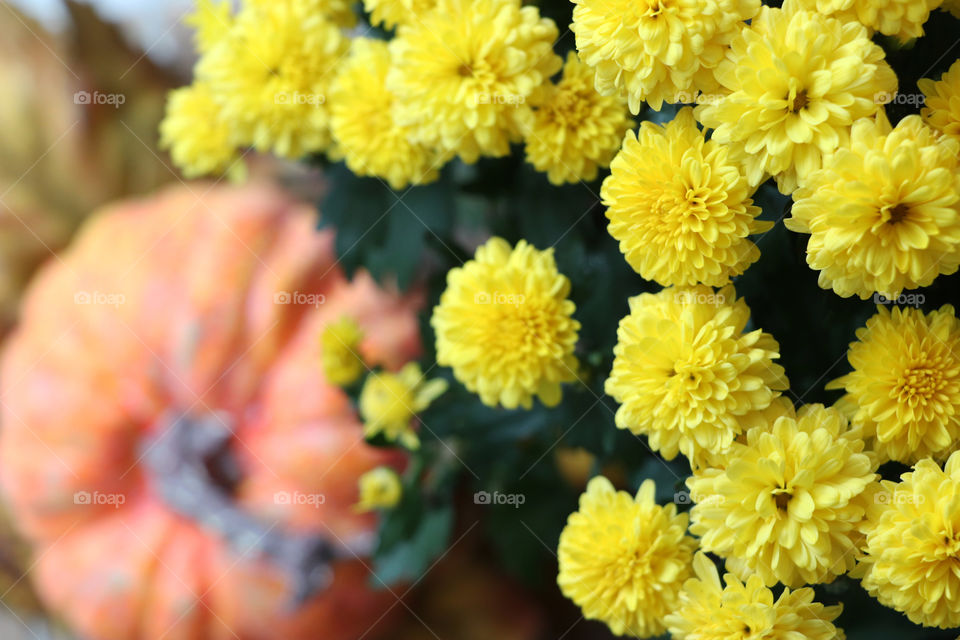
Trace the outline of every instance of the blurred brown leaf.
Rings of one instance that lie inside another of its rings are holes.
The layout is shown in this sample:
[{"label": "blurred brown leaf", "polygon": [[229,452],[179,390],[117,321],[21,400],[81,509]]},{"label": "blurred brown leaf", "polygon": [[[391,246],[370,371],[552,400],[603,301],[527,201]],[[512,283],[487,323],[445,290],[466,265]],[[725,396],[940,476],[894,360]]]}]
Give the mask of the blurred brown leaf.
[{"label": "blurred brown leaf", "polygon": [[141,52],[128,46],[117,29],[99,19],[91,7],[70,2],[71,27],[62,34],[52,35],[5,3],[0,11],[0,86],[8,88],[0,105],[0,334],[4,333],[13,321],[19,295],[37,265],[63,246],[84,216],[103,203],[119,197],[148,191],[173,178],[162,157],[156,153],[157,127],[162,115],[166,91],[176,82]]},{"label": "blurred brown leaf", "polygon": [[434,640],[438,638],[462,640],[537,640],[542,637],[546,629],[544,613],[534,598],[509,578],[494,571],[471,553],[453,552],[431,570],[423,584],[418,586],[405,622],[392,636],[398,640]]}]

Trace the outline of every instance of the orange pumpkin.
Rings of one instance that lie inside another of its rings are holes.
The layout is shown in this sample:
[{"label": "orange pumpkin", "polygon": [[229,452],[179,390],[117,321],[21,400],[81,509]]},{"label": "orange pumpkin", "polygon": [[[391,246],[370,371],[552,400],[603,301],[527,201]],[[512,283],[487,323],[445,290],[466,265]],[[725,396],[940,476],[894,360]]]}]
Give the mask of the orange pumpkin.
[{"label": "orange pumpkin", "polygon": [[396,603],[390,592],[370,589],[367,566],[353,555],[370,548],[374,524],[370,516],[354,513],[359,475],[380,464],[403,464],[393,454],[367,446],[348,396],[322,378],[319,335],[326,324],[348,314],[364,329],[361,353],[369,364],[394,370],[419,354],[417,299],[382,290],[363,272],[349,282],[337,267],[330,232],[317,232],[314,212],[263,186],[237,189],[196,185],[105,210],[87,224],[72,247],[40,272],[25,298],[20,326],[7,342],[0,366],[1,401],[0,482],[21,529],[34,546],[36,562],[32,573],[42,598],[83,636],[97,640],[356,639]]}]

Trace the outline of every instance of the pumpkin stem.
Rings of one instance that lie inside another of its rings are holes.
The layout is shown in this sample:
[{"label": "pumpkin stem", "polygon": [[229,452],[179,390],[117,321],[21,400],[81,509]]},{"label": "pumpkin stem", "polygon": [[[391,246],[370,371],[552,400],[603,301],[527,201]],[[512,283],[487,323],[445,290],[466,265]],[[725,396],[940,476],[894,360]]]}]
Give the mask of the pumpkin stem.
[{"label": "pumpkin stem", "polygon": [[145,442],[143,460],[154,487],[169,508],[221,537],[240,556],[255,555],[268,559],[288,577],[292,586],[292,606],[298,607],[319,591],[328,588],[333,578],[332,561],[344,553],[321,536],[289,533],[276,523],[271,524],[258,519],[236,505],[235,491],[242,478],[240,469],[230,447],[233,435],[226,415],[214,413],[199,416],[170,413],[162,421],[170,427],[161,430],[160,435]]}]

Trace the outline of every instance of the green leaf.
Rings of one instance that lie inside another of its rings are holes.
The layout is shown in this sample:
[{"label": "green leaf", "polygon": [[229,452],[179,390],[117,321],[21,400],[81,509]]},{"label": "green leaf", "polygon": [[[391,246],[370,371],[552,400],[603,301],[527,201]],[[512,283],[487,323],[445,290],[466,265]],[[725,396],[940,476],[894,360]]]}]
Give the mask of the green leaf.
[{"label": "green leaf", "polygon": [[455,212],[454,194],[450,180],[443,177],[433,184],[412,187],[398,194],[378,179],[356,177],[340,163],[329,171],[331,189],[321,207],[323,212],[322,225],[333,226],[337,230],[335,246],[338,258],[349,275],[361,264],[380,282],[393,281],[402,289],[409,287],[429,250],[428,244],[456,254],[449,237]]},{"label": "green leaf", "polygon": [[416,530],[407,538],[374,556],[374,569],[376,586],[392,585],[397,583],[414,581],[426,573],[431,564],[445,551],[450,540],[454,520],[452,507],[447,506],[426,511],[419,520]]}]

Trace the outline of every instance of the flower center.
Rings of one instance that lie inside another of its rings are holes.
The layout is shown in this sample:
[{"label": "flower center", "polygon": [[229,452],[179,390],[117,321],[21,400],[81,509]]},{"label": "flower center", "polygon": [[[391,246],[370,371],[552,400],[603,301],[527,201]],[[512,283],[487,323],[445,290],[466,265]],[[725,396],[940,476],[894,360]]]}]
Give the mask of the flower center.
[{"label": "flower center", "polygon": [[648,2],[648,7],[645,13],[649,18],[655,19],[661,15],[665,9],[663,0],[653,0],[652,2]]},{"label": "flower center", "polygon": [[897,389],[900,401],[915,402],[932,398],[942,387],[944,383],[942,374],[940,370],[928,367],[913,367],[901,373],[897,382]]},{"label": "flower center", "polygon": [[809,104],[809,98],[806,89],[801,89],[795,92],[792,88],[790,94],[787,99],[790,104],[789,111],[795,114],[799,112]]},{"label": "flower center", "polygon": [[491,298],[490,311],[493,315],[489,324],[488,344],[495,344],[500,367],[512,368],[517,366],[528,367],[532,359],[539,361],[552,356],[556,348],[555,344],[562,330],[562,318],[554,307],[526,300],[522,294],[504,293],[497,293]]},{"label": "flower center", "polygon": [[786,489],[782,488],[774,489],[773,496],[774,502],[778,510],[785,513],[787,512],[789,503],[793,495]]},{"label": "flower center", "polygon": [[891,225],[898,224],[906,218],[910,212],[909,208],[905,203],[900,203],[887,211],[888,216],[887,223]]},{"label": "flower center", "polygon": [[944,532],[941,550],[941,555],[960,559],[960,541],[956,533]]},{"label": "flower center", "polygon": [[383,377],[379,379],[380,384],[374,388],[374,402],[379,409],[378,414],[384,422],[399,423],[410,419],[414,416],[411,408],[415,402],[410,389],[400,381],[389,378]]},{"label": "flower center", "polygon": [[591,99],[592,85],[567,87],[557,92],[552,101],[547,108],[553,122],[568,126],[577,126],[588,118],[592,104]]}]

